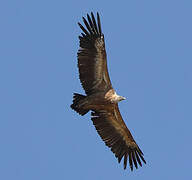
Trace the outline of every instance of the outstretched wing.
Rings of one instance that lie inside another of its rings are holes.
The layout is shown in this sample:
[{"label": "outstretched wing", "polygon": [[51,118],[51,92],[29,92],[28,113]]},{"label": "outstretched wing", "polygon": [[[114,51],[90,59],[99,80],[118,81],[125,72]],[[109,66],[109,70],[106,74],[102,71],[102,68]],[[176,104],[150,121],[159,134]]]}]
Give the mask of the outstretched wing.
[{"label": "outstretched wing", "polygon": [[145,164],[146,162],[142,152],[136,143],[127,127],[122,118],[117,104],[114,104],[109,110],[97,111],[92,112],[92,120],[98,133],[107,146],[108,146],[118,159],[119,164],[121,160],[124,156],[124,169],[126,169],[127,165],[127,159],[129,160],[129,164],[132,171],[133,169],[133,163],[136,168],[138,168],[138,163],[141,167],[142,166],[141,159]]},{"label": "outstretched wing", "polygon": [[87,21],[83,16],[84,25],[85,23],[86,28],[85,28],[79,23],[78,23],[83,32],[79,37],[80,43],[80,48],[78,52],[78,59],[79,77],[82,85],[87,95],[89,95],[96,92],[103,91],[107,90],[112,88],[111,82],[109,76],[107,68],[106,52],[105,50],[104,35],[102,34],[99,14],[97,12],[97,24],[93,14],[92,12],[91,14],[91,18],[87,13]]}]

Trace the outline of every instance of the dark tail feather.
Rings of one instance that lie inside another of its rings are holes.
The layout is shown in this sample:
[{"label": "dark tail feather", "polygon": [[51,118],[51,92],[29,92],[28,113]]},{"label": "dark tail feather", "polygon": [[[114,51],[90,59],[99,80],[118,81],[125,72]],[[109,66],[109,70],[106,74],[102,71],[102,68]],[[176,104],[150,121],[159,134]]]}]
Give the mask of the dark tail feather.
[{"label": "dark tail feather", "polygon": [[83,102],[84,98],[86,98],[86,96],[80,94],[74,93],[73,100],[73,105],[72,103],[70,107],[74,110],[81,115],[85,115],[89,110],[83,109],[81,106]]}]

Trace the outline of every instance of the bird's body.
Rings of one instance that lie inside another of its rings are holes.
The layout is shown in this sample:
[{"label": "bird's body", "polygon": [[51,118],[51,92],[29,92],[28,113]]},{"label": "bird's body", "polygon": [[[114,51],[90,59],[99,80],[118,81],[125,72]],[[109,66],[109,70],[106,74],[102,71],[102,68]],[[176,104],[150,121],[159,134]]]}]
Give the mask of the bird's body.
[{"label": "bird's body", "polygon": [[142,166],[141,160],[145,163],[142,152],[136,143],[126,125],[123,120],[118,107],[118,102],[125,99],[124,97],[118,95],[113,88],[109,76],[107,66],[107,60],[105,48],[104,35],[102,34],[100,20],[98,12],[97,15],[97,24],[93,14],[91,12],[91,17],[87,15],[88,22],[84,17],[83,20],[87,29],[87,30],[79,23],[78,23],[80,27],[83,31],[79,37],[80,41],[80,48],[78,52],[78,58],[79,78],[87,96],[75,93],[74,92],[73,103],[70,107],[81,115],[85,115],[87,112],[92,111],[91,115],[91,119],[98,133],[101,137],[107,146],[108,146],[118,159],[119,163],[124,156],[124,170],[127,165],[127,158],[129,158],[129,164],[132,171],[133,169],[133,162],[137,169],[137,163]]}]

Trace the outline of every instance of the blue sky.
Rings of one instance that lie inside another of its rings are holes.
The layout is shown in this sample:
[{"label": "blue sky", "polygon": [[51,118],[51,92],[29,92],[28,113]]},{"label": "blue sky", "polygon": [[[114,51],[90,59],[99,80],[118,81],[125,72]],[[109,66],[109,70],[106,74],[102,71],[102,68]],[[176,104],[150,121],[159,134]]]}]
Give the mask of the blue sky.
[{"label": "blue sky", "polygon": [[[104,1],[86,1],[38,0],[28,1],[20,0],[14,1],[7,0],[0,3],[0,117],[0,180],[47,180],[80,179],[84,180],[129,179],[135,180],[140,179],[154,179],[158,180],[167,179],[192,179],[191,167],[192,135],[191,131],[192,123],[192,20],[192,1],[164,0]],[[147,164],[132,172],[128,169],[124,172],[122,164],[118,164],[114,156],[101,140],[94,128],[90,119],[90,114],[81,117],[69,108],[72,100],[72,92],[84,93],[80,85],[78,75],[76,54],[78,49],[78,36],[80,32],[77,22],[82,21],[81,17],[91,12],[100,12],[102,27],[105,37],[109,71],[113,86],[119,94],[124,96],[128,99],[120,103],[120,109],[125,122],[144,153]]]}]

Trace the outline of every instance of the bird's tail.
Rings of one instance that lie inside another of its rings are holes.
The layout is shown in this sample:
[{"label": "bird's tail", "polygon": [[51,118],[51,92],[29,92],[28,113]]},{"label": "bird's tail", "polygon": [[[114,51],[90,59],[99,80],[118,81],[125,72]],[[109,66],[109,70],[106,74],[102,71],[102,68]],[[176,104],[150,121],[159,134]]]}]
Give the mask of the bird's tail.
[{"label": "bird's tail", "polygon": [[90,110],[84,109],[83,110],[83,106],[82,108],[83,104],[84,101],[82,100],[85,100],[86,96],[80,94],[74,93],[73,100],[73,105],[72,103],[70,107],[78,113],[83,116],[84,115]]}]

